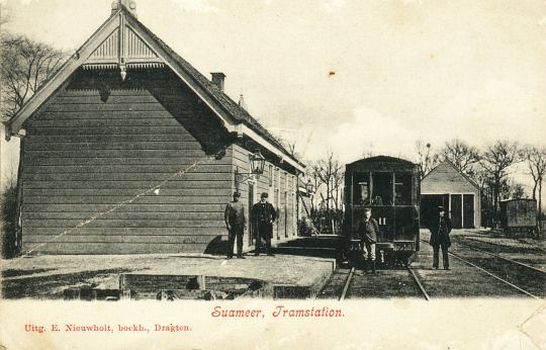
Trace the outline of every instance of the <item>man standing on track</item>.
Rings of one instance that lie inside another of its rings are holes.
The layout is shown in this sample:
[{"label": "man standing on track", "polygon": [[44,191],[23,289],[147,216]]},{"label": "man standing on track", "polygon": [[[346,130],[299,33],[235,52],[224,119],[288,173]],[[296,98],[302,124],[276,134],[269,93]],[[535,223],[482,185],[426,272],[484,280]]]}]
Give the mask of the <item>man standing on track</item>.
[{"label": "man standing on track", "polygon": [[452,228],[451,220],[449,218],[445,213],[444,207],[440,206],[438,209],[438,217],[430,229],[431,233],[430,242],[433,248],[433,268],[438,269],[439,267],[439,250],[441,246],[443,258],[443,265],[444,269],[449,270],[449,266],[448,249],[451,244],[449,234]]},{"label": "man standing on track", "polygon": [[245,259],[242,254],[243,238],[246,221],[244,210],[244,205],[239,200],[240,196],[240,192],[233,192],[233,201],[228,203],[226,206],[224,215],[226,227],[228,231],[229,245],[227,254],[227,258],[230,259],[233,257],[233,252],[235,240],[237,241],[237,257],[241,259]]},{"label": "man standing on track", "polygon": [[376,247],[377,235],[379,232],[379,226],[376,220],[372,217],[371,208],[365,208],[365,215],[364,219],[360,224],[359,229],[359,233],[360,237],[363,247],[363,254],[365,261],[367,257],[368,264],[367,271],[370,267],[372,269],[372,273],[376,273]]},{"label": "man standing on track", "polygon": [[276,212],[272,204],[267,201],[268,193],[265,192],[261,194],[261,200],[252,207],[252,218],[254,231],[256,239],[255,252],[255,256],[258,256],[262,248],[262,239],[265,240],[267,255],[274,256],[271,249],[271,240],[273,236],[273,223],[276,219]]}]

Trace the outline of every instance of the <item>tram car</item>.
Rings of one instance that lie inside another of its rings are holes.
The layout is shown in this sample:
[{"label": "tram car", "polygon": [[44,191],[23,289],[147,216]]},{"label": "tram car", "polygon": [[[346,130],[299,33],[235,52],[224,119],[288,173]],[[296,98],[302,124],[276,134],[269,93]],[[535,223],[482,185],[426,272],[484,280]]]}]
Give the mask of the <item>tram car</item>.
[{"label": "tram car", "polygon": [[500,219],[502,227],[508,236],[525,235],[534,236],[537,226],[537,207],[536,200],[530,199],[510,199],[508,200],[504,200],[500,202]]},{"label": "tram car", "polygon": [[346,165],[344,196],[345,211],[344,224],[344,233],[346,245],[345,249],[354,256],[359,248],[360,238],[358,232],[359,226],[364,217],[364,211],[367,207],[371,208],[372,214],[379,224],[379,232],[376,245],[376,262],[391,265],[399,263],[407,265],[413,256],[419,249],[419,218],[420,186],[419,169],[418,165],[406,160],[387,156],[377,156],[360,160]]}]

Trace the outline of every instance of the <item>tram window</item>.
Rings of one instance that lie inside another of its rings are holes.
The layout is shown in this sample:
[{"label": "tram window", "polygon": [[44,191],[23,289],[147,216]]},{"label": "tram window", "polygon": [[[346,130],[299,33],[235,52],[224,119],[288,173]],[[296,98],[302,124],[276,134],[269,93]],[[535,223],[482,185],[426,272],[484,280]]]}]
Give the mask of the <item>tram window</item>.
[{"label": "tram window", "polygon": [[373,173],[373,184],[372,205],[392,205],[393,187],[392,180],[393,178],[392,173]]},{"label": "tram window", "polygon": [[411,174],[397,173],[395,175],[395,205],[411,205]]},{"label": "tram window", "polygon": [[353,182],[353,204],[360,205],[370,205],[370,198],[369,174],[358,174],[358,173],[354,175]]}]

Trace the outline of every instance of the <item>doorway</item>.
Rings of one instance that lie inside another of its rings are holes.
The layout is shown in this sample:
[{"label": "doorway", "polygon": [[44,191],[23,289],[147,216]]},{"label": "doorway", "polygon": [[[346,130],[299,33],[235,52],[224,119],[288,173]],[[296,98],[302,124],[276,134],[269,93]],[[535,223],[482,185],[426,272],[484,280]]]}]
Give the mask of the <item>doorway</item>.
[{"label": "doorway", "polygon": [[453,228],[462,228],[463,226],[462,200],[462,195],[460,194],[452,194],[451,197],[451,203],[450,212],[452,224]]},{"label": "doorway", "polygon": [[438,215],[438,207],[442,206],[448,210],[449,210],[449,194],[425,194],[421,195],[420,210],[420,221],[421,227],[426,228],[430,228],[437,219]]},{"label": "doorway", "polygon": [[288,238],[288,222],[289,218],[288,203],[288,195],[286,191],[284,193],[284,228],[285,238]]},{"label": "doorway", "polygon": [[475,227],[474,216],[474,194],[464,194],[463,197],[463,227],[466,228],[473,228]]},{"label": "doorway", "polygon": [[252,247],[253,235],[253,223],[252,210],[254,203],[254,184],[252,183],[248,183],[248,201],[247,205],[248,211],[248,226],[249,230],[248,239],[248,245]]}]

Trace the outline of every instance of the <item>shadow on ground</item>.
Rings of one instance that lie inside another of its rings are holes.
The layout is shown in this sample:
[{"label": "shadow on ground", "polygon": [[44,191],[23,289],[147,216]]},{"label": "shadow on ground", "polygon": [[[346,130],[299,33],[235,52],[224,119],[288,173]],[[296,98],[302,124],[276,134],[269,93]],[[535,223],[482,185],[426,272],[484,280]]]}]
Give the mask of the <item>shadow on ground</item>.
[{"label": "shadow on ground", "polygon": [[315,257],[336,259],[339,249],[340,241],[341,243],[340,237],[334,236],[328,237],[320,236],[318,237],[303,237],[292,241],[281,243],[273,250],[275,254]]},{"label": "shadow on ground", "polygon": [[52,268],[50,269],[33,269],[23,270],[11,269],[3,270],[1,273],[2,278],[16,277],[21,276],[36,274],[42,273],[54,270],[56,270]]},{"label": "shadow on ground", "polygon": [[[90,271],[84,271],[75,273],[59,274],[2,280],[2,297],[7,299],[33,298],[38,299],[56,299],[63,298],[63,290],[70,287],[80,287],[92,288],[96,287],[101,279],[106,279],[110,278],[114,275],[135,271],[132,269],[121,268],[117,269],[106,269]],[[10,273],[16,273],[16,270],[6,270],[5,272],[11,271]]]}]

